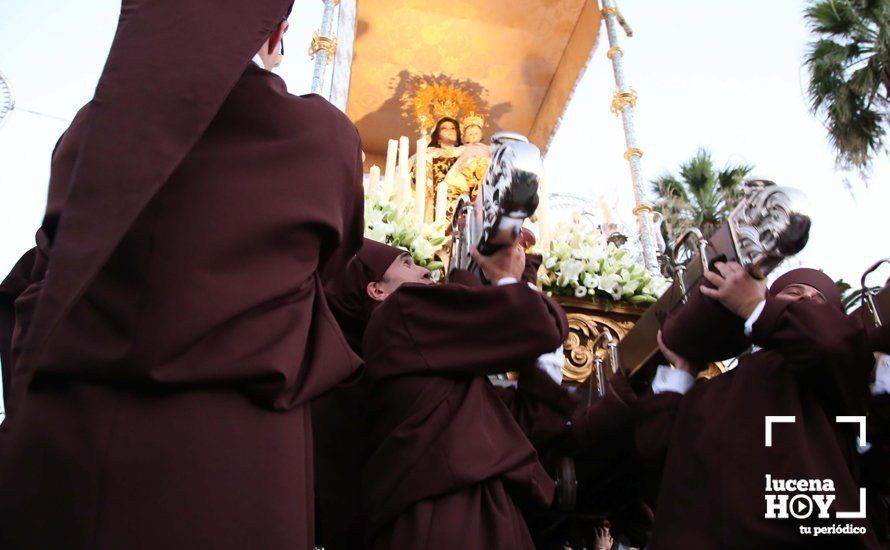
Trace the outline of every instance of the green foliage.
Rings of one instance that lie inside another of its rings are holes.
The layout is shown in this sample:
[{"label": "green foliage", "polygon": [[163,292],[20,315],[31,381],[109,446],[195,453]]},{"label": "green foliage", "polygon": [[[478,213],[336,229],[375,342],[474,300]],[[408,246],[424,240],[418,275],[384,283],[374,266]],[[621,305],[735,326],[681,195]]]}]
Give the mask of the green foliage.
[{"label": "green foliage", "polygon": [[750,165],[729,165],[719,170],[715,168],[710,152],[704,148],[699,148],[696,154],[689,160],[680,165],[679,175],[665,174],[652,181],[652,191],[655,195],[655,209],[663,214],[662,234],[669,243],[685,230],[692,227],[698,227],[706,237],[711,235],[722,223],[735,205],[743,196],[743,182],[754,167]]},{"label": "green foliage", "polygon": [[[851,312],[861,305],[863,292],[861,287],[854,287],[848,283],[844,279],[841,279],[834,281],[841,293],[842,305],[845,311],[849,313]],[[875,292],[879,291],[881,287],[876,286],[870,287],[870,291]]]},{"label": "green foliage", "polygon": [[426,268],[434,273],[434,279],[441,274],[443,264],[437,258],[447,240],[444,234],[444,228],[436,227],[431,224],[419,224],[414,221],[412,213],[408,207],[399,208],[390,201],[383,201],[366,198],[364,213],[365,224],[364,237],[402,249],[410,253],[417,264]]},{"label": "green foliage", "polygon": [[886,151],[885,142],[890,91],[890,0],[818,0],[805,8],[804,17],[815,39],[810,43],[805,62],[810,74],[808,93],[812,112],[824,120],[830,141],[836,152],[838,166],[845,169],[854,168],[865,174],[869,169],[872,160],[877,154]]}]

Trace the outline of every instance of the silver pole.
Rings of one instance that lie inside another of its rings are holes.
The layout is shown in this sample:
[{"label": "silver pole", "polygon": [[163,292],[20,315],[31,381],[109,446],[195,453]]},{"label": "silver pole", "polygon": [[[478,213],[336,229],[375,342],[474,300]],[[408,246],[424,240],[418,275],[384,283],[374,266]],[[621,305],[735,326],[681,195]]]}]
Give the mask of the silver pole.
[{"label": "silver pole", "polygon": [[321,27],[320,31],[316,32],[310,47],[310,56],[315,58],[315,64],[313,74],[311,91],[328,97],[322,92],[326,73],[327,64],[331,60],[336,49],[336,38],[331,34],[333,18],[334,7],[339,4],[339,0],[323,0],[324,4],[324,9]]},{"label": "silver pole", "polygon": [[633,115],[633,111],[637,97],[636,92],[627,85],[623,69],[623,51],[620,47],[616,27],[619,23],[614,0],[601,0],[601,12],[606,25],[610,48],[607,55],[611,59],[616,87],[612,103],[612,110],[616,115],[621,114],[626,144],[625,158],[629,163],[635,202],[634,213],[638,219],[643,259],[649,271],[659,272],[651,215],[653,211],[652,205],[645,201],[640,160],[643,154],[637,143]]}]

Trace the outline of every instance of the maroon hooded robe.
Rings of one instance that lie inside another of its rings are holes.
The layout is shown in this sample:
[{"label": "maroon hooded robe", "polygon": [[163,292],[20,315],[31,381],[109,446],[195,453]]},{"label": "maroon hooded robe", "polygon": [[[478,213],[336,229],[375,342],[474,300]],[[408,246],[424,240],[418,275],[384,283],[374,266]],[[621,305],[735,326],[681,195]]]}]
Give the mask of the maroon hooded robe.
[{"label": "maroon hooded robe", "polygon": [[[363,546],[365,538],[365,522],[360,503],[361,474],[370,452],[368,397],[370,385],[360,370],[353,376],[311,403],[314,441],[317,521],[318,529],[315,544],[329,550],[357,550]],[[342,272],[333,277],[325,286],[326,297],[333,313],[347,340],[357,354],[361,355],[361,342],[368,319],[377,303],[367,293],[367,284],[380,280],[387,269],[406,251],[365,238],[362,247]]]},{"label": "maroon hooded robe", "polygon": [[[312,402],[316,465],[316,494],[320,531],[317,543],[329,550],[354,550],[365,546],[365,517],[360,506],[361,474],[373,450],[370,430],[374,424],[369,406],[372,384],[369,376],[358,375]],[[332,311],[356,352],[361,353],[361,341],[370,315],[380,303],[371,299],[366,290],[369,283],[380,279],[388,268],[405,251],[366,239],[362,248],[341,275],[333,279],[325,288]],[[566,431],[566,422],[576,407],[575,400],[539,369],[525,369],[517,386],[493,388],[527,437],[534,443],[544,443]],[[527,254],[523,281],[534,281],[541,257]],[[451,281],[481,288],[481,280],[466,272],[455,272]]]},{"label": "maroon hooded robe", "polygon": [[[880,540],[885,546],[890,545],[890,393],[880,393],[871,396],[868,413],[867,436],[871,448],[861,455],[863,484],[868,488],[868,500],[869,518]],[[890,353],[890,326],[886,325],[878,327],[868,326],[869,340],[873,351],[886,354]]]},{"label": "maroon hooded robe", "polygon": [[249,61],[285,14],[292,0],[180,0],[176,2],[124,1],[119,28],[94,99],[76,116],[53,157],[48,205],[43,227],[48,238],[37,254],[48,258],[48,269],[36,274],[16,300],[11,409],[0,436],[0,548],[312,548],[312,446],[307,402],[349,375],[359,366],[327,308],[318,273],[339,258],[351,256],[360,244],[362,203],[360,146],[357,132],[342,113],[318,96],[289,96],[281,79]]},{"label": "maroon hooded robe", "polygon": [[[859,484],[854,473],[857,425],[835,423],[835,415],[864,415],[868,396],[868,380],[873,361],[862,326],[844,314],[836,286],[830,278],[815,270],[794,270],[780,277],[771,287],[763,311],[753,325],[751,341],[764,349],[742,357],[734,370],[697,384],[680,400],[673,425],[655,517],[652,549],[677,548],[873,548],[878,545],[867,519],[835,519],[835,511],[859,511]],[[835,489],[830,519],[766,519],[766,475],[774,479],[832,479]],[[791,283],[805,283],[822,291],[830,303],[820,304],[812,300],[789,301],[775,296]],[[864,535],[804,535],[799,528],[849,523],[867,529]],[[795,416],[795,422],[772,425],[773,446],[765,447],[765,416]]]},{"label": "maroon hooded robe", "polygon": [[373,312],[363,340],[367,374],[373,379],[372,402],[373,437],[377,445],[364,474],[364,501],[374,548],[484,549],[534,548],[518,505],[547,505],[553,500],[554,484],[538,461],[535,450],[485,374],[533,368],[537,357],[560,346],[568,331],[564,312],[551,300],[522,282],[500,287],[475,288],[457,284],[439,286],[403,285]]},{"label": "maroon hooded robe", "polygon": [[624,376],[618,373],[609,379],[606,394],[591,405],[577,411],[572,418],[571,429],[572,439],[575,446],[575,467],[578,480],[577,495],[580,509],[596,511],[608,518],[613,536],[625,539],[635,547],[644,547],[649,541],[653,523],[652,509],[655,505],[666,449],[676,410],[682,396],[672,392],[656,394],[646,391],[638,395]]}]

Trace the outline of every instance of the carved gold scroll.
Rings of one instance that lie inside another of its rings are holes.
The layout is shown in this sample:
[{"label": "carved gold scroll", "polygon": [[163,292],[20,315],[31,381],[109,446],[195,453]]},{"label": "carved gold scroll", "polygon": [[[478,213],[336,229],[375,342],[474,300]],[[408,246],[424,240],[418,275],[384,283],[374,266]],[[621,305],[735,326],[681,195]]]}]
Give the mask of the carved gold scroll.
[{"label": "carved gold scroll", "polygon": [[[607,309],[604,305],[585,300],[569,297],[558,297],[557,300],[566,311],[569,323],[569,335],[564,344],[565,362],[563,369],[564,381],[583,384],[591,375],[596,376],[595,364],[598,359],[608,362],[605,347],[594,351],[594,342],[603,331],[608,331],[617,342],[633,327],[634,323],[643,313],[644,309],[621,305],[613,305]],[[596,378],[597,390],[602,382]]]},{"label": "carved gold scroll", "polygon": [[[611,305],[607,308],[602,304],[572,297],[556,297],[557,300],[567,313],[569,325],[569,334],[564,344],[564,358],[563,375],[566,383],[583,384],[593,375],[595,390],[600,390],[603,381],[598,379],[596,365],[597,360],[603,361],[607,372],[612,369],[606,348],[602,346],[595,350],[594,343],[602,332],[609,332],[616,342],[621,340],[645,311],[645,309],[626,305]],[[697,375],[701,378],[711,378],[724,372],[727,368],[721,363],[714,363]]]}]

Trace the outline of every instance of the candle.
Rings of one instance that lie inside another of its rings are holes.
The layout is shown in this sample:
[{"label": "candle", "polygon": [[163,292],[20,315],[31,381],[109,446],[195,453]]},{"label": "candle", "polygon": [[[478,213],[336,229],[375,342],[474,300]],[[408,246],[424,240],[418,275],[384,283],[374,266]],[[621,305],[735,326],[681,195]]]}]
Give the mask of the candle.
[{"label": "candle", "polygon": [[447,203],[447,187],[445,182],[440,182],[437,187],[436,192],[435,217],[435,224],[440,225],[446,223]]},{"label": "candle", "polygon": [[612,209],[607,202],[603,193],[600,193],[600,208],[602,212],[603,217],[604,225],[609,224],[615,224],[615,219],[614,214]]},{"label": "candle", "polygon": [[382,196],[385,201],[390,200],[393,192],[396,179],[396,164],[398,141],[391,138],[388,142],[386,161],[385,167],[386,167],[383,187],[381,190]]},{"label": "candle", "polygon": [[380,169],[377,165],[373,165],[370,169],[369,176],[369,181],[367,193],[368,197],[372,199],[376,199],[379,193],[380,179]]},{"label": "candle", "polygon": [[414,208],[415,221],[420,224],[425,223],[426,191],[426,141],[424,136],[417,140],[416,167],[415,171],[416,175],[415,185]]},{"label": "candle", "polygon": [[396,197],[396,204],[401,207],[409,200],[410,192],[410,166],[409,162],[410,144],[407,136],[401,136],[399,140],[398,159],[398,187]]}]

